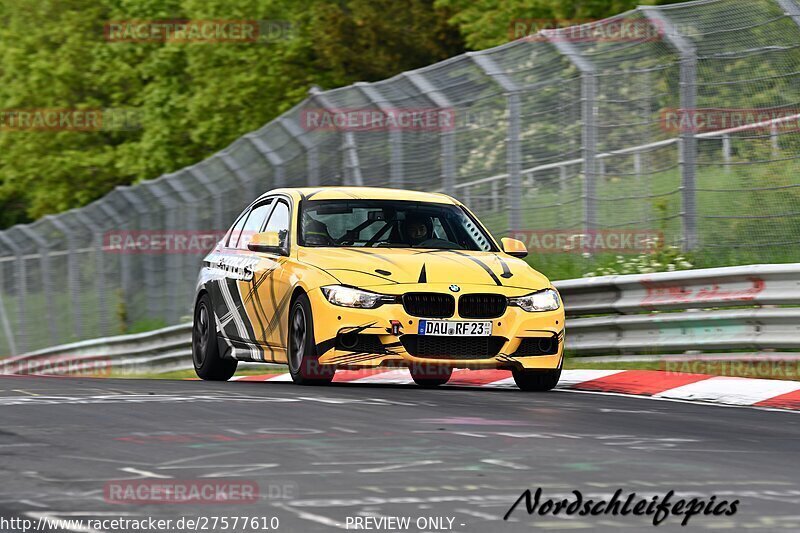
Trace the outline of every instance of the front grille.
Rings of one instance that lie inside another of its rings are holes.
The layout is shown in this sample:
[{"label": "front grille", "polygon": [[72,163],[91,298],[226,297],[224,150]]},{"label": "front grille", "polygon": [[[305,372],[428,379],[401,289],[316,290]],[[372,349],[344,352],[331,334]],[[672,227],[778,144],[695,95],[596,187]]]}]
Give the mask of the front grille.
[{"label": "front grille", "polygon": [[412,316],[428,318],[445,318],[450,317],[454,314],[455,308],[455,300],[453,296],[447,294],[433,293],[408,293],[402,296],[402,300],[405,311]]},{"label": "front grille", "polygon": [[554,335],[553,337],[530,338],[524,338],[517,349],[512,355],[512,357],[524,357],[531,356],[552,355],[558,353],[559,344],[558,337]]},{"label": "front grille", "polygon": [[441,359],[478,359],[491,358],[498,354],[506,340],[504,337],[497,336],[477,337],[461,336],[457,337],[431,336],[407,334],[401,336],[400,339],[406,351],[413,356]]},{"label": "front grille", "polygon": [[494,294],[468,294],[460,297],[458,303],[459,315],[464,318],[482,319],[489,318],[496,318],[503,315],[507,306],[507,300],[505,296]]}]

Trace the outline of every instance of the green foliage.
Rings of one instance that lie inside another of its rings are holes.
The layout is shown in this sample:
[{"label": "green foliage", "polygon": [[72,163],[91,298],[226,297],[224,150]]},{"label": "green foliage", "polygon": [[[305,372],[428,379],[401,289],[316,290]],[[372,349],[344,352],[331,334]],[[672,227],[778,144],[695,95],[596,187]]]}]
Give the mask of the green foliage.
[{"label": "green foliage", "polygon": [[609,275],[634,274],[649,274],[657,272],[670,272],[680,270],[692,269],[694,265],[679,248],[672,246],[666,246],[657,249],[650,253],[644,253],[627,257],[618,255],[611,261],[599,261],[594,270],[586,273],[582,277],[592,277]]},{"label": "green foliage", "polygon": [[133,323],[129,329],[125,332],[130,334],[139,333],[161,329],[167,327],[168,325],[163,319],[142,319]]},{"label": "green foliage", "polygon": [[[239,136],[256,129],[302,100],[311,84],[334,89],[360,80],[375,81],[464,52],[459,33],[445,22],[452,15],[444,8],[434,8],[431,0],[343,0],[336,2],[311,0],[0,0],[0,109],[133,109],[139,129],[77,132],[0,131],[0,228],[89,203],[119,185],[150,179],[194,163],[225,147]],[[108,42],[103,33],[107,21],[135,20],[218,19],[283,21],[292,29],[275,39],[243,43],[202,43]]]},{"label": "green foliage", "polygon": [[450,22],[459,28],[467,45],[473,49],[483,49],[502,44],[521,36],[514,25],[518,23],[524,26],[526,21],[533,19],[556,21],[568,19],[581,21],[601,19],[635,8],[638,4],[669,3],[650,0],[473,0],[435,0],[435,6],[453,11],[454,15],[450,18]]}]

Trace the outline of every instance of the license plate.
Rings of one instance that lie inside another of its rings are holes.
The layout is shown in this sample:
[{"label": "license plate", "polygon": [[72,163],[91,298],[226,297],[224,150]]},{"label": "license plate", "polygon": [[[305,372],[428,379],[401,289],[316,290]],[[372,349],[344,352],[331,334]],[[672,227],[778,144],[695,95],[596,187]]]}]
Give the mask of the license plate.
[{"label": "license plate", "polygon": [[487,321],[483,322],[463,321],[420,320],[418,330],[418,335],[437,336],[490,336],[492,333],[492,321]]}]

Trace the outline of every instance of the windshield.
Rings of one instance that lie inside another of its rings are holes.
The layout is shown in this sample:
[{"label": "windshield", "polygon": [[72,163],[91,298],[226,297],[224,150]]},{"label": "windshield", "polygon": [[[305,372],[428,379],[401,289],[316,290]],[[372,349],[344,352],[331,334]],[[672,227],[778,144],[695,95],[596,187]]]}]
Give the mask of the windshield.
[{"label": "windshield", "polygon": [[490,237],[463,209],[454,205],[406,201],[380,200],[320,200],[303,202],[300,215],[300,228],[299,241],[301,246],[316,247],[368,247],[445,249],[479,251],[496,251]]}]

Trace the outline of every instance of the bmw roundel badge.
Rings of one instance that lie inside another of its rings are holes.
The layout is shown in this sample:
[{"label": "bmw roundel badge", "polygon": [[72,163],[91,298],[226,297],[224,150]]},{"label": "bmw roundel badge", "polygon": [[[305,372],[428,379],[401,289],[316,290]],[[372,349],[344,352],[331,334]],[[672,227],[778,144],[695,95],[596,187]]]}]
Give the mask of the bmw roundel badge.
[{"label": "bmw roundel badge", "polygon": [[451,284],[449,287],[449,290],[455,293],[459,292],[460,291],[460,287],[459,286],[455,284]]}]

